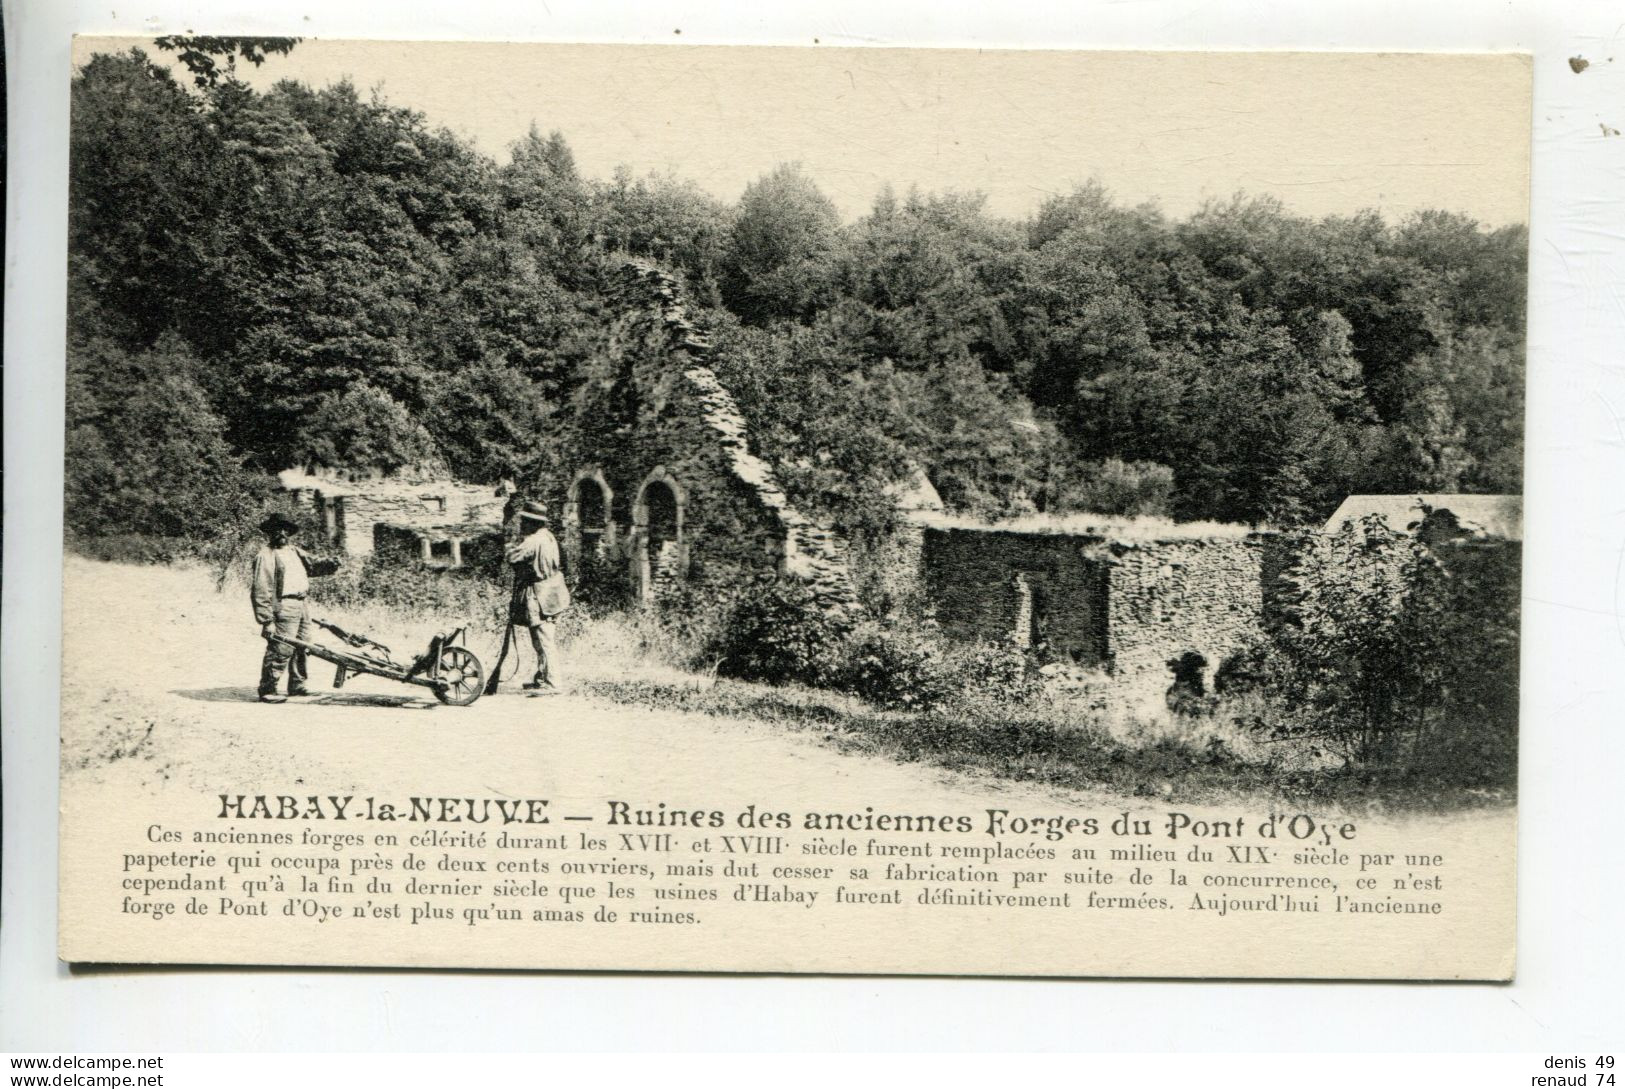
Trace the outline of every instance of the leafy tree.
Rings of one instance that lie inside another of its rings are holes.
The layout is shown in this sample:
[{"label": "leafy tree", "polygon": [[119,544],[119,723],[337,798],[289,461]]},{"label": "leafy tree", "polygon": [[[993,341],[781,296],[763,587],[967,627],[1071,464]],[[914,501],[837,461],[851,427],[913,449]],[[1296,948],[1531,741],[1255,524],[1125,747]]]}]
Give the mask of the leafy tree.
[{"label": "leafy tree", "polygon": [[201,114],[199,102],[137,49],[126,53],[93,56],[73,81],[70,143],[69,293],[75,315],[93,307],[96,325],[81,332],[113,336],[137,349],[148,347],[167,329],[180,329],[189,341],[206,332],[222,300],[209,275],[218,263],[215,225],[223,213],[219,166],[228,153]]},{"label": "leafy tree", "polygon": [[619,167],[610,181],[592,187],[594,233],[613,249],[657,260],[664,266],[681,272],[687,281],[689,298],[695,303],[713,307],[720,304],[719,280],[730,240],[730,211],[692,182],[670,173],[652,173],[636,178],[626,167]]},{"label": "leafy tree", "polygon": [[132,355],[108,340],[71,340],[67,366],[65,520],[70,531],[89,536],[132,534],[204,543],[229,534],[258,507],[264,488],[261,480],[245,472],[225,438],[225,423],[212,407],[196,376],[201,365],[175,336],[165,336],[152,348]]},{"label": "leafy tree", "polygon": [[926,372],[889,372],[892,407],[913,461],[924,469],[947,506],[991,518],[1032,513],[1045,486],[1045,468],[1054,455],[1054,432],[1039,422],[1003,376],[985,371],[971,358],[964,354],[947,359]]},{"label": "leafy tree", "polygon": [[239,57],[259,68],[270,55],[288,55],[301,38],[251,37],[172,36],[155,38],[155,44],[160,50],[177,53],[177,59],[191,72],[195,84],[201,88],[214,88],[223,78],[230,80],[235,78],[235,63]]},{"label": "leafy tree", "polygon": [[1101,246],[1081,229],[1070,227],[1033,254],[1018,297],[1029,360],[1022,378],[1036,404],[1065,413],[1081,431],[1091,426],[1085,402],[1079,399],[1079,385],[1112,371],[1140,369],[1147,361],[1151,347],[1144,304],[1119,278]]},{"label": "leafy tree", "polygon": [[1520,224],[1488,231],[1469,217],[1440,210],[1425,210],[1413,214],[1396,229],[1390,249],[1396,257],[1416,263],[1444,283],[1441,293],[1456,323],[1462,326],[1502,326],[1512,333],[1523,333],[1526,309],[1528,229]]},{"label": "leafy tree", "polygon": [[401,404],[382,391],[360,382],[341,393],[323,394],[293,436],[292,451],[298,463],[375,470],[388,473],[409,467],[431,467],[439,458],[433,439]]},{"label": "leafy tree", "polygon": [[885,374],[869,375],[844,359],[827,331],[788,326],[765,331],[727,323],[717,329],[713,365],[750,423],[753,449],[775,466],[779,481],[794,501],[811,515],[830,518],[847,529],[886,529],[895,515],[887,495],[888,486],[904,478],[912,464]]},{"label": "leafy tree", "polygon": [[541,384],[494,356],[438,379],[429,393],[424,423],[452,473],[462,479],[479,481],[528,480],[539,474],[541,452],[557,444],[557,423]]},{"label": "leafy tree", "polygon": [[[1096,182],[1056,195],[1019,224],[989,214],[979,194],[881,193],[869,215],[847,227],[801,168],[784,164],[753,182],[732,208],[672,175],[585,180],[563,135],[532,128],[500,165],[423,117],[342,82],[319,90],[284,81],[262,94],[235,77],[236,61],[259,64],[292,43],[186,37],[167,40],[194,89],[139,51],[91,58],[73,80],[69,301],[78,344],[131,359],[182,352],[233,457],[274,469],[315,452],[389,464],[442,450],[462,473],[545,473],[526,436],[554,429],[611,355],[617,252],[655,259],[683,277],[692,317],[717,329],[718,366],[753,427],[753,440],[803,507],[854,528],[888,522],[887,486],[924,466],[951,507],[991,514],[1085,506],[1290,525],[1318,520],[1349,491],[1517,490],[1521,478],[1524,228],[1489,229],[1448,211],[1424,212],[1393,226],[1373,212],[1308,220],[1268,197],[1221,200],[1176,223],[1152,205],[1121,206]],[[344,433],[335,406],[360,396],[388,441]],[[83,450],[107,437],[93,426]]]},{"label": "leafy tree", "polygon": [[982,193],[923,195],[914,191],[900,204],[887,191],[877,201],[875,210],[851,229],[836,262],[838,298],[827,316],[851,351],[871,360],[887,359],[904,370],[920,370],[949,355],[971,353],[988,369],[1002,372],[1012,369],[1015,342],[1007,323],[1005,302],[1018,278],[1020,238],[1014,228],[987,215]]},{"label": "leafy tree", "polygon": [[796,163],[783,164],[746,186],[733,224],[723,270],[723,298],[728,307],[748,324],[761,325],[773,320],[804,318],[827,297],[830,264],[837,245],[840,225],[836,208]]},{"label": "leafy tree", "polygon": [[1169,467],[1150,462],[1125,462],[1115,457],[1096,463],[1083,463],[1069,467],[1062,479],[1055,484],[1059,494],[1052,500],[1054,508],[1120,516],[1167,516],[1171,514],[1174,491],[1174,473]]},{"label": "leafy tree", "polygon": [[447,279],[434,304],[434,334],[426,340],[433,355],[431,365],[437,373],[453,372],[493,357],[500,358],[528,381],[537,384],[541,396],[556,403],[564,401],[580,368],[598,344],[598,328],[593,314],[594,292],[578,292],[561,284],[535,249],[512,235],[478,233],[451,253]]},{"label": "leafy tree", "polygon": [[530,247],[549,272],[568,283],[577,271],[591,242],[591,191],[579,174],[572,151],[562,134],[555,130],[545,138],[533,124],[526,136],[510,147],[510,161],[497,171],[496,185],[503,207],[504,232]]}]

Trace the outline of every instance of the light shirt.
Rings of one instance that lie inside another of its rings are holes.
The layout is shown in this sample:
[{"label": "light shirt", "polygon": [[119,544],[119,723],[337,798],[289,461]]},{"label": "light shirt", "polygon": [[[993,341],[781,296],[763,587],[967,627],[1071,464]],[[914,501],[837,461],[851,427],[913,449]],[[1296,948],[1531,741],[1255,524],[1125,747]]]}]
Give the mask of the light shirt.
[{"label": "light shirt", "polygon": [[309,588],[309,581],[306,566],[298,551],[292,546],[271,549],[276,563],[277,582],[280,596],[292,596],[306,594]]},{"label": "light shirt", "polygon": [[529,580],[538,582],[546,580],[561,570],[562,564],[560,549],[554,536],[549,529],[543,527],[516,543],[505,548],[505,557],[509,563],[524,570]]}]

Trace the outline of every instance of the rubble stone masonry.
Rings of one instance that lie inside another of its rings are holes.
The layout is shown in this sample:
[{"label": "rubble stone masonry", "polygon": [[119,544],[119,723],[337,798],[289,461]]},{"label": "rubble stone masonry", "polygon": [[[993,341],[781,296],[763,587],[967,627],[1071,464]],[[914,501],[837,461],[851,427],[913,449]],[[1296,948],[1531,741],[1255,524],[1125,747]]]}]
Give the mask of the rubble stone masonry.
[{"label": "rubble stone masonry", "polygon": [[921,558],[925,590],[945,634],[967,641],[1009,641],[1039,648],[1050,657],[1082,666],[1102,667],[1118,677],[1170,676],[1169,662],[1191,652],[1203,656],[1207,680],[1222,661],[1263,631],[1267,610],[1266,585],[1280,565],[1270,534],[1125,542],[1097,535],[926,527]]},{"label": "rubble stone masonry", "polygon": [[[595,533],[598,558],[623,572],[634,599],[657,604],[682,592],[730,593],[754,580],[783,573],[805,580],[826,608],[848,607],[855,601],[843,537],[798,512],[778,484],[771,465],[750,451],[748,426],[731,394],[706,364],[711,348],[706,336],[689,320],[674,278],[646,261],[628,261],[623,269],[619,314],[611,319],[609,351],[594,363],[583,394],[572,407],[574,434],[564,454],[571,471],[553,497],[564,510],[565,546],[579,554]],[[583,525],[583,489],[609,491],[608,525]],[[666,504],[675,503],[675,526],[659,525]]]}]

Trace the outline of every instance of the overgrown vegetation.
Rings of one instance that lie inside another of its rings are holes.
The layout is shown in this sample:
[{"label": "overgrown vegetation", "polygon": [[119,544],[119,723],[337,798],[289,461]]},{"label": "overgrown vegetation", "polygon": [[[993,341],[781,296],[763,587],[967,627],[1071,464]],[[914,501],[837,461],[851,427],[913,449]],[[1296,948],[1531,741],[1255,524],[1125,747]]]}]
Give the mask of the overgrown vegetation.
[{"label": "overgrown vegetation", "polygon": [[[89,60],[73,79],[70,233],[70,495],[111,496],[75,524],[75,533],[212,536],[214,516],[168,518],[161,495],[107,471],[109,464],[162,475],[183,510],[236,502],[235,466],[262,474],[309,458],[385,468],[436,459],[467,480],[538,477],[603,346],[611,254],[646,255],[677,272],[718,348],[714,363],[750,421],[753,440],[801,509],[853,529],[886,524],[885,486],[923,467],[952,510],[984,518],[1071,510],[1285,525],[1321,519],[1347,493],[1519,490],[1525,232],[1434,210],[1391,224],[1372,212],[1307,220],[1270,198],[1238,196],[1176,221],[1149,204],[1126,208],[1093,183],[1047,200],[1024,222],[992,216],[977,193],[881,193],[868,215],[846,223],[798,165],[773,165],[731,205],[675,175],[582,177],[564,134],[533,129],[498,163],[420,115],[344,83],[317,88],[286,81],[259,93],[237,78],[237,59],[272,70],[294,41],[187,37]],[[174,406],[177,438],[200,455],[147,451],[161,406]],[[180,58],[182,79],[160,63]]]},{"label": "overgrown vegetation", "polygon": [[[709,663],[724,676],[788,687],[782,695],[752,688],[755,711],[772,719],[837,725],[897,753],[1055,781],[1144,788],[1146,774],[1194,789],[1272,789],[1290,794],[1413,799],[1421,805],[1510,797],[1516,785],[1519,549],[1504,543],[1443,536],[1396,532],[1375,516],[1328,537],[1306,534],[1298,543],[1299,562],[1284,575],[1287,602],[1266,638],[1220,665],[1216,694],[1199,697],[1170,685],[1162,708],[1125,711],[1124,691],[1106,676],[1077,688],[1045,682],[1034,655],[1009,644],[953,645],[922,616],[853,623],[819,609],[804,586],[782,582],[724,608],[725,622],[683,629],[722,637],[696,641],[667,626],[660,660],[681,666]],[[657,692],[605,681],[601,690],[720,714],[733,703],[678,681]],[[810,695],[811,687],[858,696],[863,706]]]},{"label": "overgrown vegetation", "polygon": [[[751,441],[801,510],[847,529],[882,534],[895,514],[886,490],[923,468],[955,517],[1079,526],[1114,517],[1154,535],[1180,523],[1312,525],[1348,494],[1520,491],[1526,231],[1430,210],[1391,224],[1374,212],[1307,220],[1270,198],[1239,195],[1176,221],[1149,204],[1126,208],[1093,182],[1047,200],[1023,222],[991,216],[978,193],[881,193],[869,214],[846,224],[799,166],[773,166],[731,206],[675,175],[582,177],[564,135],[534,128],[498,163],[420,115],[345,84],[249,89],[233,63],[275,64],[292,40],[180,38],[162,42],[192,77],[180,80],[140,50],[93,57],[73,79],[66,517],[71,541],[95,555],[153,561],[240,558],[270,495],[270,472],[308,460],[383,470],[438,463],[466,480],[541,479],[575,408],[614,393],[604,374],[612,266],[629,253],[672,268],[715,345],[714,365],[750,424]],[[1014,646],[948,647],[919,616],[902,623],[828,613],[787,581],[645,615],[572,613],[568,634],[608,656],[688,672],[659,681],[598,676],[599,694],[833,729],[848,745],[1049,782],[1169,793],[1252,787],[1354,793],[1425,781],[1445,792],[1510,790],[1516,723],[1516,562],[1507,551],[1430,545],[1361,526],[1307,553],[1289,621],[1221,671],[1222,693],[1148,725],[1048,689]],[[500,631],[505,592],[491,582],[368,563],[325,588],[334,607],[469,618]]]},{"label": "overgrown vegetation", "polygon": [[1422,534],[1395,533],[1378,517],[1370,517],[1330,537],[1304,540],[1302,561],[1286,575],[1294,590],[1286,618],[1265,641],[1225,665],[1218,678],[1224,710],[1270,741],[1329,752],[1348,765],[1400,777],[1508,788],[1515,782],[1518,713],[1519,549],[1462,540],[1429,545]]}]

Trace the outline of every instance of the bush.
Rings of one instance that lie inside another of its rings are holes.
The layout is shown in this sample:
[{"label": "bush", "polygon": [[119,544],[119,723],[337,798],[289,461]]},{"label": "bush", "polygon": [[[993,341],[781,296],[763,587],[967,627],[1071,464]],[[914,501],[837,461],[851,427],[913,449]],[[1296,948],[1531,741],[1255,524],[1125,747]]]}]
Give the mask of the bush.
[{"label": "bush", "polygon": [[658,623],[667,646],[681,657],[681,664],[708,670],[728,654],[736,612],[744,595],[736,588],[730,590],[709,584],[696,584],[685,581],[679,584],[664,600],[658,616]]},{"label": "bush", "polygon": [[780,578],[742,596],[718,645],[721,673],[739,679],[829,685],[842,673],[845,645],[852,632],[852,619],[843,613],[827,610],[806,585],[794,579]]},{"label": "bush", "polygon": [[319,591],[323,603],[339,607],[363,607],[377,604],[416,616],[446,622],[467,620],[474,631],[503,631],[510,595],[506,587],[484,579],[465,577],[455,572],[394,564],[388,557],[374,557],[358,566],[348,566],[323,581]]},{"label": "bush", "polygon": [[183,538],[125,534],[90,536],[81,535],[70,528],[66,533],[66,543],[68,550],[88,558],[104,562],[135,564],[168,565],[195,555],[196,542]]},{"label": "bush", "polygon": [[944,663],[946,676],[956,699],[966,703],[986,703],[1004,707],[1027,703],[1043,691],[1043,682],[1025,651],[1011,643],[982,643],[955,648],[948,652]]},{"label": "bush", "polygon": [[1437,547],[1368,518],[1310,546],[1286,576],[1291,585],[1288,619],[1264,641],[1222,663],[1215,682],[1229,715],[1244,707],[1249,726],[1259,738],[1338,753],[1348,765],[1384,774],[1465,785],[1510,786],[1515,779],[1517,719],[1519,549],[1506,543],[1448,542]]},{"label": "bush", "polygon": [[573,573],[572,595],[576,608],[597,616],[625,609],[632,604],[632,587],[624,564],[611,557],[582,556]]},{"label": "bush", "polygon": [[1043,687],[1025,652],[1010,643],[987,643],[963,646],[945,646],[933,625],[926,623],[913,624],[889,623],[863,632],[851,641],[839,686],[878,706],[898,710],[931,711],[951,705],[1017,705],[1032,699]]},{"label": "bush", "polygon": [[922,710],[940,706],[952,693],[941,649],[935,637],[918,627],[890,624],[873,627],[857,636],[849,646],[840,686],[872,704],[891,709]]},{"label": "bush", "polygon": [[1116,516],[1167,516],[1171,513],[1175,482],[1172,468],[1153,462],[1125,462],[1115,457],[1080,466],[1074,478],[1063,482],[1057,505],[1064,510],[1077,510]]}]

